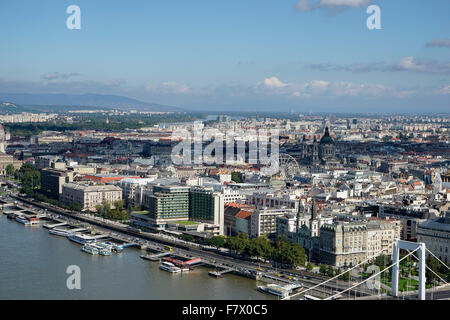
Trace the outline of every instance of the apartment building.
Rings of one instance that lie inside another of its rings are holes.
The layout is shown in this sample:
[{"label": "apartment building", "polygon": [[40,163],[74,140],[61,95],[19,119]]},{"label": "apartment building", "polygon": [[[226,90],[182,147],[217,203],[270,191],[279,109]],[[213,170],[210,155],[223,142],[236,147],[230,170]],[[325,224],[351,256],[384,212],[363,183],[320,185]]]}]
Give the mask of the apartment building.
[{"label": "apartment building", "polygon": [[254,211],[251,216],[251,237],[258,237],[262,235],[275,235],[277,231],[277,216],[283,216],[287,214],[295,214],[297,210],[293,209],[289,209],[259,209]]},{"label": "apartment building", "polygon": [[367,223],[367,244],[366,248],[367,252],[366,257],[367,259],[376,257],[380,254],[388,255],[391,256],[393,252],[393,243],[395,239],[400,239],[401,227],[399,220],[387,219],[370,219]]}]

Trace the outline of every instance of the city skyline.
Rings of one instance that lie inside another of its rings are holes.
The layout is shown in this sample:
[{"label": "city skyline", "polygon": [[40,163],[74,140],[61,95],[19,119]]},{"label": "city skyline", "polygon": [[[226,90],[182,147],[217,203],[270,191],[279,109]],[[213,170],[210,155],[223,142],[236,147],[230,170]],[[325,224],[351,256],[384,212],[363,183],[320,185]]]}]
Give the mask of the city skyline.
[{"label": "city skyline", "polygon": [[[447,14],[450,4],[445,1],[394,1],[337,0],[305,1],[296,0],[277,3],[269,1],[220,3],[201,1],[194,3],[178,2],[174,5],[162,2],[137,1],[132,5],[95,1],[49,1],[38,3],[23,1],[3,1],[0,5],[1,36],[7,49],[0,52],[0,93],[55,93],[78,94],[92,93],[121,95],[144,101],[194,110],[329,112],[386,112],[393,113],[447,112],[449,103],[450,44]],[[81,8],[81,30],[70,30],[66,28],[67,7],[74,4]],[[381,10],[381,30],[368,30],[366,8],[371,4],[377,4]]]}]

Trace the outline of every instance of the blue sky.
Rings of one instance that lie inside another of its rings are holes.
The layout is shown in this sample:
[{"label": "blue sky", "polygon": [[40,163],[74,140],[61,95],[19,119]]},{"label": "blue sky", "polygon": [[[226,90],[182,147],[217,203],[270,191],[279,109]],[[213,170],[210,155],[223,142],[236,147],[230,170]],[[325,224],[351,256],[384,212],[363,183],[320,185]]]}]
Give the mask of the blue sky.
[{"label": "blue sky", "polygon": [[[124,95],[146,101],[195,109],[283,111],[378,112],[434,111],[448,112],[450,104],[450,0],[315,0],[271,1],[267,0],[191,1],[176,0],[168,1],[135,0],[127,1],[0,0],[0,92],[61,93],[95,93]],[[69,30],[66,26],[66,8],[73,4],[81,8],[81,30]],[[372,3],[381,8],[381,30],[368,30],[366,9]]]}]

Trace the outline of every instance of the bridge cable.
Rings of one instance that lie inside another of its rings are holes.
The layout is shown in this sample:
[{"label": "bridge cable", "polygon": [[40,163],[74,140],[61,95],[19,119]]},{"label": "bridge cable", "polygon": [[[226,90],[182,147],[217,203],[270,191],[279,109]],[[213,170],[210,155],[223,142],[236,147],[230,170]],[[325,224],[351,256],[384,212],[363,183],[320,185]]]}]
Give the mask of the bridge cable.
[{"label": "bridge cable", "polygon": [[[442,281],[447,285],[448,284],[447,281],[446,281],[442,278],[429,267],[426,265],[425,265],[427,269],[433,273],[435,275]],[[418,261],[419,261],[419,257],[418,259],[417,257],[413,255],[414,258]],[[407,250],[408,252],[410,251],[408,250]]]},{"label": "bridge cable", "polygon": [[442,261],[434,254],[429,250],[426,248],[426,252],[427,251],[433,256],[442,264],[448,269],[450,270],[450,269],[449,265],[448,267],[447,264]]},{"label": "bridge cable", "polygon": [[421,248],[416,248],[416,249],[405,256],[397,261],[397,262],[392,264],[383,270],[371,276],[365,280],[361,282],[334,295],[323,300],[329,300],[338,296],[343,293],[352,289],[364,283],[383,272],[390,268],[396,264],[398,264],[407,257],[419,249]]},{"label": "bridge cable", "polygon": [[282,300],[291,298],[304,293],[311,290],[316,288],[328,282],[338,278],[344,274],[371,260],[376,258],[377,257],[387,249],[382,249],[384,250],[381,250],[373,256],[360,263],[349,269],[339,274],[312,287],[304,290],[295,294],[286,297],[282,299]]}]

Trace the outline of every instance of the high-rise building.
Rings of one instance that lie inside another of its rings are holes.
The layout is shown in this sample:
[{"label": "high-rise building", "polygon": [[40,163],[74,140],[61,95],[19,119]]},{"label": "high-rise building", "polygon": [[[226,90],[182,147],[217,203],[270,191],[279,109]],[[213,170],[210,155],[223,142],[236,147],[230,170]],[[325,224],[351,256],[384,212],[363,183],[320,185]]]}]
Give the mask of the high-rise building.
[{"label": "high-rise building", "polygon": [[54,199],[58,199],[62,193],[62,188],[63,184],[68,183],[73,181],[73,172],[62,169],[50,168],[45,168],[40,171],[41,173],[41,190],[49,197]]},{"label": "high-rise building", "polygon": [[219,192],[214,192],[214,188],[198,187],[191,187],[189,194],[189,220],[196,221],[214,224],[220,226],[220,234],[223,234],[224,220],[224,198]]},{"label": "high-rise building", "polygon": [[187,221],[189,218],[189,187],[183,186],[155,186],[153,189],[153,195],[149,196],[149,218],[157,225],[164,227],[166,222],[175,221]]}]

